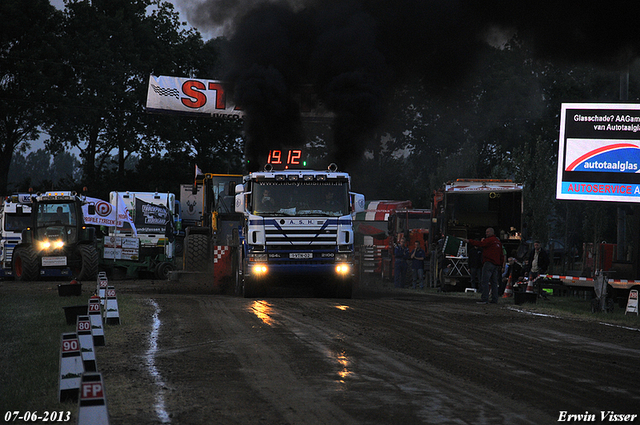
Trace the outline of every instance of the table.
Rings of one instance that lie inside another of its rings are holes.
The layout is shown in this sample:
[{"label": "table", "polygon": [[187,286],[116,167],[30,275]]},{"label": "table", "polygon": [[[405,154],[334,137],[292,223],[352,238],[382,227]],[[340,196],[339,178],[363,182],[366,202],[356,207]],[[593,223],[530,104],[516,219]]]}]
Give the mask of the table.
[{"label": "table", "polygon": [[445,256],[445,258],[449,261],[451,265],[451,269],[448,275],[459,276],[469,276],[470,274],[468,267],[468,257]]}]

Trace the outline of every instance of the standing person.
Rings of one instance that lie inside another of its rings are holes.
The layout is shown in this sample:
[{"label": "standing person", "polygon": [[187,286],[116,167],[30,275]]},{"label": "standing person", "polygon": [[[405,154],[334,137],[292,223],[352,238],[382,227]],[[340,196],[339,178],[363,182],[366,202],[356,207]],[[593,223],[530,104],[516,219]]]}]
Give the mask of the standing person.
[{"label": "standing person", "polygon": [[424,267],[425,251],[420,247],[420,242],[416,240],[414,244],[414,249],[411,251],[410,256],[412,266],[413,284],[413,289],[416,289],[416,284],[419,284],[420,289],[424,289]]},{"label": "standing person", "polygon": [[403,288],[406,274],[407,264],[406,260],[409,255],[409,251],[406,244],[406,240],[402,236],[399,243],[395,245],[394,252],[394,286],[397,288]]},{"label": "standing person", "polygon": [[[485,304],[489,302],[493,303],[497,303],[498,299],[498,288],[502,265],[504,264],[504,255],[501,241],[495,236],[495,232],[493,228],[487,228],[485,232],[485,238],[480,241],[462,239],[467,243],[482,248],[482,287],[481,304]],[[489,295],[491,287],[491,301],[489,301]]]}]

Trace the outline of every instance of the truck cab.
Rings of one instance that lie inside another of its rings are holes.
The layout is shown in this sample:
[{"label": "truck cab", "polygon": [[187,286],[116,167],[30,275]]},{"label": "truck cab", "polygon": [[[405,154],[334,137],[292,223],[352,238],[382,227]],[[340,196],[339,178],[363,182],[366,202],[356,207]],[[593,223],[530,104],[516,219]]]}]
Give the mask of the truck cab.
[{"label": "truck cab", "polygon": [[323,276],[324,291],[343,297],[350,297],[354,272],[354,239],[352,213],[364,210],[364,196],[350,192],[350,176],[332,167],[328,171],[298,170],[265,171],[252,173],[243,177],[243,183],[236,186],[235,210],[244,214],[241,236],[241,247],[238,251],[236,276],[237,290],[247,297],[256,296],[266,285],[275,283],[274,277],[296,276],[298,282],[305,282],[304,276]]}]

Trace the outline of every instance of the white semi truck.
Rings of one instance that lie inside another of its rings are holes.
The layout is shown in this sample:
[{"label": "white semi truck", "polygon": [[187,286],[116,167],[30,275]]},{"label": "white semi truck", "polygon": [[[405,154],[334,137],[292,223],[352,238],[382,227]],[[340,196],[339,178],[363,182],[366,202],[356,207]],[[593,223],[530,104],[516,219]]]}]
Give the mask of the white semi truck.
[{"label": "white semi truck", "polygon": [[351,298],[354,273],[354,238],[352,214],[363,211],[365,206],[364,195],[350,192],[350,174],[338,171],[333,163],[327,171],[290,170],[274,171],[268,164],[264,172],[253,172],[243,177],[243,183],[236,186],[235,211],[244,215],[236,258],[236,292],[246,297],[259,296],[267,285],[279,285],[285,283],[303,285],[315,280],[324,294],[328,294],[343,298]]},{"label": "white semi truck", "polygon": [[17,194],[6,197],[3,201],[0,212],[0,260],[1,264],[0,273],[0,277],[13,277],[12,264],[13,253],[15,246],[21,242],[22,230],[30,226],[31,222],[32,203],[30,194]]}]

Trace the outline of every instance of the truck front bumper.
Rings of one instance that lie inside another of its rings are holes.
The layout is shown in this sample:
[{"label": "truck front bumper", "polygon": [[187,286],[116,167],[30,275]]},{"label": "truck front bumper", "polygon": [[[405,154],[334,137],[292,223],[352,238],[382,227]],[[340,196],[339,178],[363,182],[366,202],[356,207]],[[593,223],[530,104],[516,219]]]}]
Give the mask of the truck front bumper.
[{"label": "truck front bumper", "polygon": [[354,267],[352,263],[346,263],[302,264],[278,264],[258,262],[250,265],[248,272],[250,276],[259,279],[267,279],[272,277],[295,276],[321,276],[346,279],[352,277],[354,273]]}]

